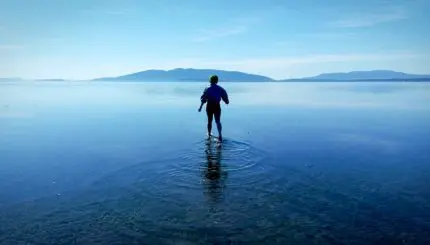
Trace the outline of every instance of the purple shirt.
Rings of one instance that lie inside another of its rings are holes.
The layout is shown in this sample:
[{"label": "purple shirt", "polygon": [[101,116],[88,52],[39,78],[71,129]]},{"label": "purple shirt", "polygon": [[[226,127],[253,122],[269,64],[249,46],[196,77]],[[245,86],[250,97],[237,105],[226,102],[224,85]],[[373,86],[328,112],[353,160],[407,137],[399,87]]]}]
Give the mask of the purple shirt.
[{"label": "purple shirt", "polygon": [[227,93],[222,87],[216,84],[211,84],[210,86],[205,89],[202,96],[201,97],[201,101],[202,103],[215,104],[219,104],[221,100],[222,99],[227,105],[229,102],[229,101]]}]

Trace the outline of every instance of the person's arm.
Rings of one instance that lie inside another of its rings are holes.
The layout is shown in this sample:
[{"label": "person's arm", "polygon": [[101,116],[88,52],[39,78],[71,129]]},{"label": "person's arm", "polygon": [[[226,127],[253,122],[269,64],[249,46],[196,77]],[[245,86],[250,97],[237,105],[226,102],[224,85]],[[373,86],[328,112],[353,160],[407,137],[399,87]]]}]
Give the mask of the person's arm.
[{"label": "person's arm", "polygon": [[201,102],[201,104],[198,110],[200,113],[202,109],[202,108],[205,103],[206,102]]},{"label": "person's arm", "polygon": [[228,95],[225,89],[222,89],[222,92],[221,97],[223,101],[227,104],[229,104],[229,100]]},{"label": "person's arm", "polygon": [[201,103],[199,109],[198,108],[199,113],[201,111],[203,106],[207,101],[207,88],[206,88],[203,93],[200,99]]}]

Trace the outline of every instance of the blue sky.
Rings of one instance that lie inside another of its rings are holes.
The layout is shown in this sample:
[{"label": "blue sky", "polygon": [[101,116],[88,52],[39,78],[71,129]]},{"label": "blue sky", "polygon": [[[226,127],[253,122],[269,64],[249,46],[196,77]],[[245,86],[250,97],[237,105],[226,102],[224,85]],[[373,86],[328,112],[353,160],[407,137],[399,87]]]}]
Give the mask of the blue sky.
[{"label": "blue sky", "polygon": [[0,77],[49,78],[86,79],[109,76],[116,76],[147,69],[196,68],[210,68],[242,71],[270,76],[277,79],[310,76],[326,72],[339,72],[355,70],[389,69],[413,73],[430,74],[430,0],[364,0],[360,1],[334,0],[305,0],[289,1],[283,0],[245,1],[219,0],[215,1],[195,0],[124,0],[120,1],[80,0],[69,1],[63,0],[0,0]]}]

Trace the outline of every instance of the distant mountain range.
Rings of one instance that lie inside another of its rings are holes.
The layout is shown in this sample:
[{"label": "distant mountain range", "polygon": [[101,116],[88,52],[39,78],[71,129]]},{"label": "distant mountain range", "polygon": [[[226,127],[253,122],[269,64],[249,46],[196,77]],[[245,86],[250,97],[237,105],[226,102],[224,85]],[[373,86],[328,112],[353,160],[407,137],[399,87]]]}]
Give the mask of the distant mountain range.
[{"label": "distant mountain range", "polygon": [[[220,77],[220,81],[243,82],[266,82],[277,81],[269,77],[241,72],[235,71],[216,70],[210,69],[180,69],[166,70],[149,70],[117,77],[103,78],[95,79],[95,81],[178,81],[208,81],[209,76],[216,74]],[[387,70],[374,70],[372,71],[356,71],[344,73],[327,73],[312,77],[292,79],[278,80],[287,82],[290,81],[430,81],[430,75],[419,75]]]},{"label": "distant mountain range", "polygon": [[406,73],[387,70],[375,70],[371,71],[355,71],[343,73],[327,73],[321,74],[317,76],[297,79],[287,79],[281,81],[301,81],[305,80],[310,81],[430,81],[430,75],[424,75],[408,74]]},{"label": "distant mountain range", "polygon": [[209,77],[214,74],[218,75],[220,81],[243,82],[263,82],[274,81],[274,79],[264,76],[252,74],[236,71],[216,70],[212,69],[187,69],[177,68],[179,69],[167,70],[149,70],[121,76],[117,77],[112,77],[95,79],[95,81],[150,81],[154,82],[159,81],[208,81]]},{"label": "distant mountain range", "polygon": [[[192,81],[200,82],[208,80],[210,76],[215,74],[219,76],[220,81],[225,82],[283,82],[306,81],[336,81],[343,82],[366,81],[408,81],[412,82],[417,81],[430,81],[430,75],[424,75],[410,74],[387,70],[355,71],[343,73],[326,73],[318,75],[319,76],[292,79],[276,80],[266,76],[247,73],[236,71],[232,71],[209,69],[188,69],[179,68],[171,70],[148,70],[116,77],[97,78],[91,81],[113,81],[117,82],[126,81],[151,82],[169,82]],[[68,81],[63,79],[40,79],[34,81],[46,81],[55,82]],[[18,78],[0,78],[0,82],[14,81],[23,80]]]}]

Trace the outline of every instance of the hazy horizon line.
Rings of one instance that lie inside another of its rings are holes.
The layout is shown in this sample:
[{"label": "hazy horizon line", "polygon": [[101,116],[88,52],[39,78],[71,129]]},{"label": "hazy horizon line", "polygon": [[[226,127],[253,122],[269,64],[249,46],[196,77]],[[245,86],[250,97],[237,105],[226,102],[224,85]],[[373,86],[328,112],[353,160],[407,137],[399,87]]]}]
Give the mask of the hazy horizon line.
[{"label": "hazy horizon line", "polygon": [[[258,76],[263,76],[270,79],[274,81],[290,80],[299,79],[308,79],[313,78],[320,75],[327,74],[346,74],[354,72],[373,72],[380,71],[391,72],[402,73],[410,75],[423,76],[430,76],[430,74],[410,73],[401,71],[385,69],[358,70],[354,70],[334,72],[320,73],[311,76],[286,78],[276,79],[270,76],[262,74],[257,73],[253,73],[230,69],[203,68],[181,67],[176,68],[168,69],[150,69],[142,70],[125,74],[114,76],[107,76],[103,77],[103,76],[96,77],[83,79],[65,78],[58,77],[42,78],[34,78],[17,76],[11,77],[0,77],[0,79],[27,80],[35,80],[33,81],[42,80],[56,80],[79,81],[86,81],[107,79],[112,78],[116,78],[133,74],[138,73],[150,71],[162,71],[167,72],[177,70],[209,70],[225,72],[238,72],[251,75]],[[396,79],[395,77],[390,79]]]}]

